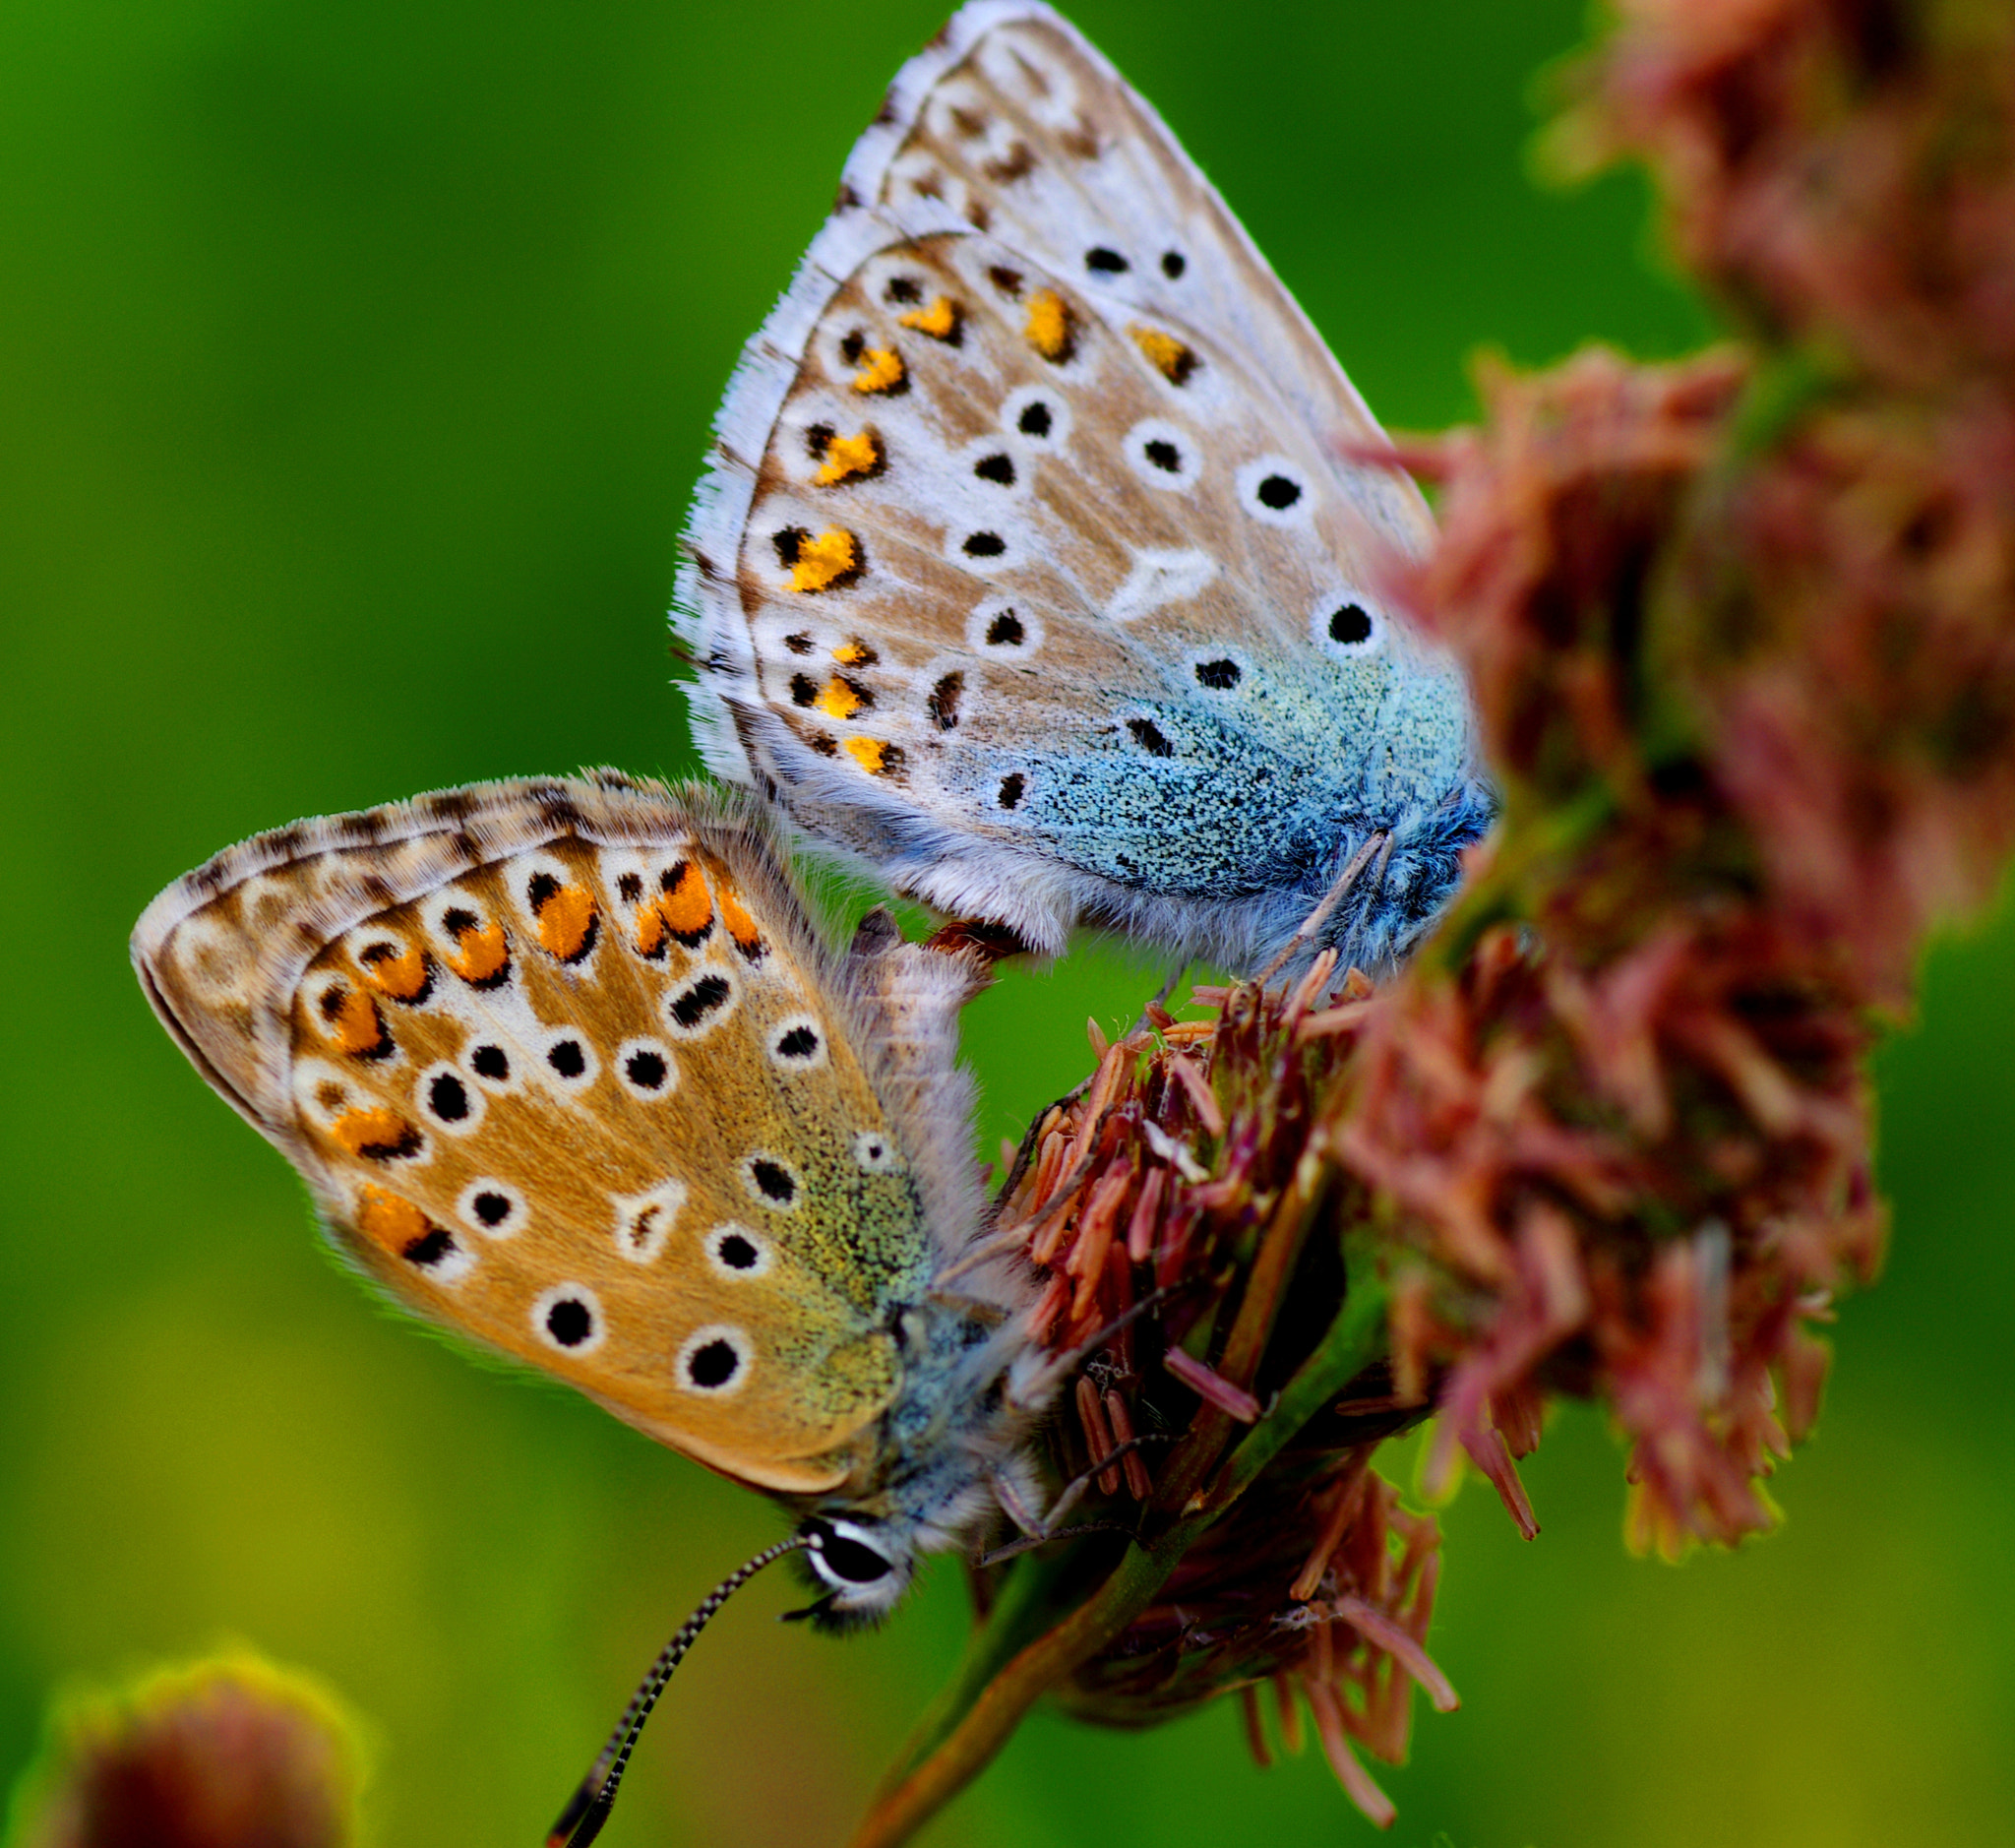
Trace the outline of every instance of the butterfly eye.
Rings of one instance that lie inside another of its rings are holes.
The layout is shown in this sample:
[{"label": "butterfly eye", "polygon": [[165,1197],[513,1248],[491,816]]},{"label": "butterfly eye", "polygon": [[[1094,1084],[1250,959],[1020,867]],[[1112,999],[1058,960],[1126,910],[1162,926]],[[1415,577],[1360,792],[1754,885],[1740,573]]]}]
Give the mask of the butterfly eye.
[{"label": "butterfly eye", "polygon": [[1023,550],[1016,533],[1007,525],[991,525],[962,531],[955,526],[947,538],[947,548],[953,562],[990,571],[1010,569],[1021,563]]},{"label": "butterfly eye", "polygon": [[1368,612],[1356,603],[1346,603],[1331,613],[1327,626],[1329,636],[1332,641],[1344,646],[1360,646],[1369,640],[1373,633],[1373,624]]},{"label": "butterfly eye", "polygon": [[674,1379],[683,1389],[703,1394],[723,1393],[737,1389],[749,1374],[754,1351],[744,1331],[730,1324],[710,1324],[696,1331],[682,1347],[674,1363]]},{"label": "butterfly eye", "polygon": [[492,1042],[483,1042],[475,1046],[467,1056],[469,1069],[484,1082],[495,1085],[504,1085],[511,1082],[513,1075],[511,1059],[504,1048]]},{"label": "butterfly eye", "polygon": [[1127,728],[1134,740],[1147,755],[1158,758],[1169,758],[1175,754],[1175,748],[1157,724],[1149,717],[1135,717],[1126,721]]},{"label": "butterfly eye", "polygon": [[935,684],[927,702],[927,708],[934,724],[941,732],[954,730],[959,722],[960,706],[964,688],[964,674],[959,670],[943,675]]},{"label": "butterfly eye", "polygon": [[879,1582],[896,1570],[894,1562],[870,1539],[865,1529],[852,1521],[809,1521],[805,1530],[814,1541],[810,1550],[814,1567],[834,1590]]},{"label": "butterfly eye", "polygon": [[533,1303],[529,1317],[534,1333],[542,1343],[560,1353],[580,1357],[597,1350],[606,1337],[606,1327],[597,1296],[583,1285],[569,1281],[543,1292]]},{"label": "butterfly eye", "polygon": [[1285,459],[1274,455],[1245,464],[1236,475],[1236,486],[1241,504],[1249,515],[1269,524],[1288,525],[1304,524],[1312,510],[1313,490],[1305,471]]}]

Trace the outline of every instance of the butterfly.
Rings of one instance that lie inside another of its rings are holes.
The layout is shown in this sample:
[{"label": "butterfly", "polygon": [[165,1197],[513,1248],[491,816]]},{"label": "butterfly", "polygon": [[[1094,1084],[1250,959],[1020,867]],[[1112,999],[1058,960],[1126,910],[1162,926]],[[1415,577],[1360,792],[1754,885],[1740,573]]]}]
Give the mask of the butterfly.
[{"label": "butterfly", "polygon": [[[1058,1368],[1029,1338],[1030,1271],[971,1245],[982,1212],[970,1148],[970,1084],[954,1064],[956,1010],[987,978],[981,957],[904,944],[886,912],[873,910],[844,952],[824,941],[781,859],[772,823],[746,794],[665,786],[599,771],[583,779],[488,783],[280,829],[231,848],[162,892],[138,921],[132,955],[148,1000],[200,1074],[299,1171],[336,1250],[398,1306],[569,1384],[656,1440],[782,1501],[801,1517],[795,1535],[746,1567],[675,1640],[671,1661],[733,1584],[785,1550],[803,1551],[824,1593],[815,1615],[836,1629],[882,1616],[900,1598],[926,1550],[973,1546],[1010,1510],[1041,1506],[1041,1472],[1030,1440]],[[622,1727],[554,1840],[590,1839],[628,1748]]]},{"label": "butterfly", "polygon": [[810,840],[941,911],[1008,933],[1010,947],[1060,954],[1074,924],[1105,927],[1247,973],[1298,946],[1333,945],[1368,970],[1390,964],[1426,932],[1495,810],[1460,671],[1377,591],[1390,559],[1419,556],[1433,534],[1427,508],[1313,328],[1157,115],[1066,21],[1026,0],[976,0],[901,72],[846,164],[837,206],[732,379],[685,540],[673,621],[698,672],[689,693],[697,744],[715,774],[762,790]]}]

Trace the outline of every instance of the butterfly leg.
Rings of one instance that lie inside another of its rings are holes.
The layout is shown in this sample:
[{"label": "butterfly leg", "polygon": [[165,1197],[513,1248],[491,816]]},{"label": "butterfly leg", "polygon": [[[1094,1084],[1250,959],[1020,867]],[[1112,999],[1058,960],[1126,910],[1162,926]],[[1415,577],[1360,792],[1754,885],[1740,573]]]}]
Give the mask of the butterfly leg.
[{"label": "butterfly leg", "polygon": [[1262,986],[1315,937],[1341,900],[1356,884],[1374,854],[1378,855],[1377,875],[1381,880],[1392,846],[1392,835],[1378,832],[1370,835],[1351,858],[1322,899],[1298,928],[1289,942],[1261,973],[1258,980]]},{"label": "butterfly leg", "polygon": [[[1168,1433],[1139,1435],[1114,1446],[1103,1458],[1067,1485],[1045,1515],[1031,1524],[1021,1517],[1028,1513],[1024,1504],[1021,1514],[1009,1513],[1024,1530],[1023,1537],[984,1553],[976,1563],[985,1568],[1056,1540],[1093,1532],[1110,1531],[1132,1533],[1134,1527],[1125,1522],[1098,1520],[1066,1528],[1060,1524],[1098,1476],[1127,1455],[1150,1443],[1168,1441]],[[996,1483],[997,1494],[1003,1485]]]},{"label": "butterfly leg", "polygon": [[1190,967],[1190,961],[1186,958],[1177,962],[1161,986],[1145,1006],[1126,1037],[1131,1038],[1168,1021],[1167,1004]]},{"label": "butterfly leg", "polygon": [[1022,1532],[1037,1541],[1048,1538],[1048,1530],[1043,1520],[1029,1509],[1016,1484],[1004,1472],[996,1472],[991,1485],[996,1499],[1003,1509]]}]

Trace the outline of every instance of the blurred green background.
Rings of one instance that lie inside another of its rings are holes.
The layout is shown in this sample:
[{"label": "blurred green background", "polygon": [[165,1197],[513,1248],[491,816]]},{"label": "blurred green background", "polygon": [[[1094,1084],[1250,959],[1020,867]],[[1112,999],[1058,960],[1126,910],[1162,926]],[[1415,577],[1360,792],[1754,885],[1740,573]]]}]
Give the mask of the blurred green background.
[{"label": "blurred green background", "polygon": [[[27,1760],[52,1688],[237,1637],[323,1675],[373,1719],[380,1843],[532,1843],[662,1636],[715,1576],[778,1529],[773,1512],[558,1391],[482,1371],[380,1313],[319,1254],[296,1183],[194,1077],[149,1016],[125,966],[125,932],[154,890],[227,841],[279,822],[483,776],[609,762],[647,771],[689,769],[661,621],[682,509],[726,372],[826,210],[842,157],[898,63],[940,23],[939,0],[537,5],[525,1],[12,0],[0,13],[0,674],[9,1060],[0,1128],[0,1775]],[[1435,1645],[1466,1705],[1420,1721],[1394,1840],[1464,1848],[1988,1841],[2015,1812],[2015,1416],[2005,1328],[2015,1287],[2015,929],[2004,923],[1932,957],[1920,1026],[1884,1055],[1885,1173],[1898,1212],[1890,1276],[1841,1318],[1839,1373],[1819,1438],[1777,1484],[1791,1523],[1769,1541],[1669,1570],[1622,1553],[1620,1458],[1594,1415],[1560,1416],[1527,1472],[1546,1531],[1528,1547],[1476,1483],[1445,1513],[1450,1552]],[[1712,322],[1651,255],[1644,188],[1625,177],[1560,197],[1526,178],[1533,75],[1582,34],[1580,0],[1085,4],[1077,17],[1185,136],[1390,424],[1430,428],[1470,414],[1464,356],[1484,341],[1538,364],[1592,337],[1669,354],[1706,338]],[[784,1582],[752,1588],[697,1651],[651,1732],[609,1844],[830,1842],[958,1648],[963,1592],[944,1564],[886,1632],[842,1645],[774,1625]],[[1315,1758],[1255,1771],[1229,1708],[1138,1738],[1037,1719],[934,1835],[985,1846],[1352,1840],[1367,1832]],[[1084,1016],[1130,1018],[1151,977],[1085,954],[1047,978],[1010,975],[968,1018],[987,1096],[984,1147],[1082,1073]]]}]

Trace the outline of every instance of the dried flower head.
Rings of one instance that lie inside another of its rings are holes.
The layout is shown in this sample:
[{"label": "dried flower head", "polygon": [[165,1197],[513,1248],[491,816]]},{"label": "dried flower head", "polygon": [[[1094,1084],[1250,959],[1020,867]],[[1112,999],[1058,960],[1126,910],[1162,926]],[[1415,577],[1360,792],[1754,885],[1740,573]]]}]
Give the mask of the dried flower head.
[{"label": "dried flower head", "polygon": [[10,1848],[347,1848],[357,1840],[358,1754],[351,1725],[320,1689],[249,1656],[237,1655],[152,1674],[125,1688],[65,1702],[53,1716],[41,1762],[32,1774]]},{"label": "dried flower head", "polygon": [[[1346,1263],[1339,1236],[1362,1201],[1320,1144],[1320,1107],[1367,1006],[1371,984],[1352,970],[1332,996],[1336,957],[1325,952],[1291,991],[1198,990],[1221,1010],[1217,1022],[1181,1022],[1150,1010],[1151,1030],[1103,1046],[1093,1079],[1039,1122],[1003,1197],[999,1235],[1020,1239],[1051,1278],[1038,1315],[1058,1350],[1097,1349],[1079,1377],[1067,1464],[1087,1482],[1087,1512],[1130,1529],[1165,1530],[1222,1495],[1224,1465],[1240,1435],[1271,1415],[1358,1295],[1373,1302],[1363,1324],[1375,1340],[1381,1292],[1375,1272]],[[1154,1592],[1056,1691],[1070,1711],[1108,1724],[1136,1725],[1270,1681],[1291,1714],[1303,1697],[1344,1788],[1377,1821],[1392,1816],[1349,1743],[1395,1762],[1404,1756],[1416,1682],[1444,1707],[1455,1698],[1424,1648],[1439,1563],[1433,1519],[1406,1511],[1369,1465],[1377,1443],[1426,1414],[1426,1399],[1395,1400],[1386,1367],[1367,1350],[1367,1365],[1336,1377],[1291,1439],[1179,1553]]]},{"label": "dried flower head", "polygon": [[1591,351],[1534,379],[1483,373],[1484,425],[1408,454],[1442,482],[1440,545],[1388,583],[1468,665],[1504,815],[1436,940],[1384,991],[1320,959],[1291,989],[1198,989],[1215,1021],[1179,1023],[1155,1010],[1034,1128],[1012,1165],[994,1234],[1046,1272],[1038,1332],[1077,1373],[1056,1461],[1078,1524],[975,1573],[983,1621],[965,1669],[857,1840],[894,1843],[974,1770],[1042,1693],[1092,1719],[1135,1725],[1235,1691],[1262,1758],[1261,1688],[1281,1691],[1284,1730],[1308,1712],[1346,1788],[1374,1820],[1391,1816],[1356,1755],[1403,1752],[1414,1686],[1453,1702],[1425,1646],[1440,1554],[1435,1529],[1375,1473],[1377,1445],[1433,1412],[1430,1488],[1471,1457],[1529,1537],[1539,1528],[1517,1471],[1557,1396],[1600,1403],[1625,1439],[1630,1539],[1665,1554],[1752,1534],[1775,1519],[1763,1481],[1816,1418],[1833,1296],[1875,1276],[1887,1228],[1869,1174],[1874,1023],[1904,1007],[1924,933],[1984,897],[2015,847],[2015,16],[1983,0],[1619,0],[1620,28],[1585,70],[1560,145],[1583,159],[1642,155],[1661,177],[1682,254],[1742,318],[1749,345],[1657,368]]}]

